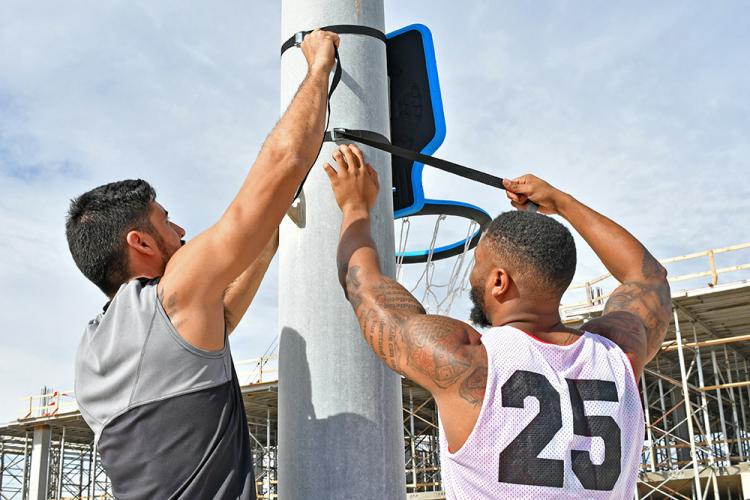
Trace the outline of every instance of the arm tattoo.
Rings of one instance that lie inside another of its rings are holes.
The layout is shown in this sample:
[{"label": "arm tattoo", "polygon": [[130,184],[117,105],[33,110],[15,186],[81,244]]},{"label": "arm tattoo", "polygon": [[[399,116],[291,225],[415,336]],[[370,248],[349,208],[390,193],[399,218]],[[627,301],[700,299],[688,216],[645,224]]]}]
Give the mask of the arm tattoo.
[{"label": "arm tattoo", "polygon": [[444,389],[456,383],[472,366],[471,353],[464,348],[465,344],[456,333],[456,321],[449,318],[438,316],[431,316],[428,321],[424,321],[411,327],[408,335],[404,335],[404,339],[407,349],[407,362],[411,367],[427,376],[438,386]]},{"label": "arm tattoo", "polygon": [[464,380],[461,384],[459,391],[460,396],[474,406],[480,405],[483,402],[488,374],[486,365],[482,365],[474,369]]},{"label": "arm tattoo", "polygon": [[662,341],[668,326],[671,307],[671,295],[669,285],[666,279],[666,272],[659,262],[644,249],[644,254],[642,266],[643,281],[632,281],[623,283],[612,293],[605,306],[603,314],[607,314],[617,311],[626,311],[640,318],[645,327],[647,344],[650,355],[656,353]]},{"label": "arm tattoo", "polygon": [[[380,275],[375,283],[362,283],[359,266],[353,266],[348,271],[346,279],[347,297],[354,308],[366,341],[377,355],[391,368],[402,374],[417,372],[425,376],[438,387],[445,389],[459,382],[473,366],[472,351],[465,349],[467,334],[464,325],[447,317],[427,316],[424,308],[407,290],[394,280]],[[461,393],[463,397],[475,397],[481,385],[486,381],[486,366],[483,378],[477,369]]]},{"label": "arm tattoo", "polygon": [[165,299],[167,295],[165,288],[161,288],[160,290],[157,290],[157,296],[174,328],[177,329],[187,321],[182,318],[178,319],[178,310],[176,298],[176,292],[173,292]]},{"label": "arm tattoo", "polygon": [[359,266],[354,266],[348,270],[346,277],[346,292],[347,298],[353,307],[355,311],[357,311],[362,302],[361,291],[361,284],[358,278],[358,274],[360,269]]}]

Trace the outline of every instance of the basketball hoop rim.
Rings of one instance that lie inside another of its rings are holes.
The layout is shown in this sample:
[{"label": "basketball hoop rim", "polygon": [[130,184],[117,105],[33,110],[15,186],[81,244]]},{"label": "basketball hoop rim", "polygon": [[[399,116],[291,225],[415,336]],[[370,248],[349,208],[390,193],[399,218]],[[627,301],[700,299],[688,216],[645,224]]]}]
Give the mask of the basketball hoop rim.
[{"label": "basketball hoop rim", "polygon": [[445,259],[453,257],[472,249],[477,245],[484,229],[492,220],[491,216],[481,208],[471,204],[460,201],[424,199],[424,203],[418,212],[410,214],[396,215],[395,219],[406,217],[433,215],[442,215],[462,217],[474,221],[479,225],[479,229],[471,236],[447,245],[440,246],[431,251],[430,249],[405,252],[397,252],[396,256],[402,263],[407,264],[423,263]]}]

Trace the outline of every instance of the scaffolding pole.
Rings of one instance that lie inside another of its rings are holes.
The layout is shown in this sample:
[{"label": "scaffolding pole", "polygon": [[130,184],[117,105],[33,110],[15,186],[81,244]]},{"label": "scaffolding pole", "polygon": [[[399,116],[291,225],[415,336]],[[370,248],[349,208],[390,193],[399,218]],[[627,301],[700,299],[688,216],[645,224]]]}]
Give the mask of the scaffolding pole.
[{"label": "scaffolding pole", "polygon": [[[704,430],[706,443],[710,452],[708,455],[708,463],[711,468],[711,483],[715,499],[720,499],[717,479],[713,469],[716,463],[716,449],[714,445],[712,436],[709,413],[708,400],[705,392],[701,391],[700,396],[701,405],[704,424]],[[695,352],[699,385],[700,389],[704,387],[704,378],[700,347],[696,345]],[[693,332],[694,338],[698,337],[693,323]]]},{"label": "scaffolding pole", "polygon": [[716,351],[711,352],[712,365],[714,373],[716,396],[718,407],[720,424],[724,445],[726,452],[727,461],[726,466],[731,464],[730,456],[731,458],[731,452],[729,444],[725,418],[722,391],[720,380],[720,373],[716,356]]},{"label": "scaffolding pole", "polygon": [[695,440],[693,424],[693,415],[689,392],[685,361],[682,346],[682,336],[681,336],[677,309],[673,307],[673,312],[675,328],[675,333],[678,345],[678,354],[681,378],[683,386],[683,393],[690,446],[691,457],[694,474],[694,485],[696,496],[701,497],[701,493],[700,472],[697,460],[695,444]]}]

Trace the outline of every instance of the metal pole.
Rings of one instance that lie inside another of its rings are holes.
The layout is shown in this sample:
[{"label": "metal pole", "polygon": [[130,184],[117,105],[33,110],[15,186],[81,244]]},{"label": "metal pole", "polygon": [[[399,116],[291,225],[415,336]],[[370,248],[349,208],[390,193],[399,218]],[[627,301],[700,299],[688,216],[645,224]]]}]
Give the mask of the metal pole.
[{"label": "metal pole", "polygon": [[268,496],[267,498],[271,499],[271,430],[270,412],[270,408],[267,408],[266,431],[266,445],[265,449],[266,471],[265,489]]},{"label": "metal pole", "polygon": [[[662,418],[662,428],[664,431],[664,440],[665,446],[667,467],[671,470],[672,462],[672,454],[669,439],[667,417],[663,415],[667,414],[666,413],[665,396],[663,388],[663,382],[661,378],[658,378],[657,383],[658,383],[660,407]],[[657,364],[657,371],[661,372],[659,364],[659,359],[658,356],[656,360]]]},{"label": "metal pole", "polygon": [[690,399],[688,383],[685,366],[685,361],[682,346],[682,337],[681,335],[677,309],[673,307],[673,312],[675,328],[675,333],[678,346],[678,354],[682,385],[682,389],[685,407],[690,447],[691,456],[694,474],[694,482],[695,494],[697,498],[701,498],[701,488],[697,458],[695,446],[695,439],[693,425],[692,405]]},{"label": "metal pole", "polygon": [[89,450],[89,482],[88,486],[89,492],[89,499],[93,500],[95,499],[96,459],[96,451],[92,442],[91,448]]},{"label": "metal pole", "polygon": [[5,447],[4,442],[0,442],[0,497],[2,497],[3,481],[3,477],[5,473]]},{"label": "metal pole", "polygon": [[654,445],[649,404],[647,396],[645,374],[641,373],[641,388],[646,424],[647,437],[649,442],[649,452],[650,468],[651,472],[656,472],[656,461],[654,451]]},{"label": "metal pole", "polygon": [[56,500],[60,500],[62,495],[63,479],[64,454],[65,452],[65,440],[66,428],[67,427],[63,426],[61,436],[59,448],[59,455],[58,472],[56,494]]},{"label": "metal pole", "polygon": [[[746,448],[747,443],[745,439],[747,438],[747,418],[745,415],[745,397],[742,392],[742,389],[737,389],[737,394],[740,400],[740,416],[742,419],[742,429],[740,429],[739,433],[742,437],[740,443],[740,447],[744,450],[746,454],[750,455]],[[734,351],[734,368],[737,375],[737,380],[742,380],[742,374],[740,371],[740,364],[737,358],[737,351]]]},{"label": "metal pole", "polygon": [[[279,258],[279,315],[280,339],[279,388],[279,496],[285,500],[320,498],[370,499],[374,498],[405,499],[404,447],[400,377],[377,359],[365,343],[350,305],[346,302],[337,278],[336,253],[341,215],[320,164],[331,157],[334,145],[326,143],[304,187],[304,222],[299,226],[287,217],[281,224]],[[369,130],[389,137],[389,103],[385,44],[374,37],[343,34],[339,51],[344,75],[331,101],[330,126]],[[300,31],[333,24],[355,24],[384,30],[383,0],[282,0],[282,41]],[[379,250],[384,274],[395,276],[392,194],[388,188],[382,190],[372,216],[372,231]],[[281,59],[281,107],[286,109],[308,69],[300,50],[288,50]],[[381,186],[392,186],[389,155],[364,147],[364,153],[378,172]]]},{"label": "metal pole", "polygon": [[29,447],[28,443],[29,439],[29,432],[27,431],[24,438],[24,463],[22,493],[22,500],[27,500],[27,496],[29,483],[28,479],[29,467]]},{"label": "metal pole", "polygon": [[417,465],[416,455],[415,436],[414,408],[413,399],[413,391],[410,387],[409,392],[410,414],[409,413],[410,421],[410,447],[412,467],[412,477],[413,491],[416,492],[417,490],[417,473],[416,469]]},{"label": "metal pole", "polygon": [[[706,393],[701,390],[700,395],[704,425],[706,436],[707,445],[710,451],[708,459],[708,463],[711,468],[711,481],[715,499],[720,498],[719,493],[718,484],[715,467],[716,450],[714,446],[710,425],[709,409]],[[696,347],[696,362],[700,389],[704,387],[704,380],[701,355],[700,354],[700,347]],[[697,335],[694,323],[693,326],[693,334],[697,345]]]},{"label": "metal pole", "polygon": [[[726,426],[726,422],[724,417],[723,400],[721,390],[718,386],[716,389],[716,394],[719,412],[720,424],[722,432],[727,461],[726,465],[730,465],[731,461],[730,457],[731,453],[729,448],[728,437]],[[711,352],[712,363],[714,374],[715,382],[717,386],[720,384],[720,374],[715,351]]]},{"label": "metal pole", "polygon": [[724,354],[727,377],[727,381],[729,385],[729,390],[728,388],[730,402],[732,410],[732,418],[734,430],[734,436],[737,441],[737,448],[740,459],[740,461],[744,461],[744,453],[741,440],[739,421],[735,396],[733,386],[732,388],[733,381],[732,372],[727,349],[728,348],[724,347]]}]

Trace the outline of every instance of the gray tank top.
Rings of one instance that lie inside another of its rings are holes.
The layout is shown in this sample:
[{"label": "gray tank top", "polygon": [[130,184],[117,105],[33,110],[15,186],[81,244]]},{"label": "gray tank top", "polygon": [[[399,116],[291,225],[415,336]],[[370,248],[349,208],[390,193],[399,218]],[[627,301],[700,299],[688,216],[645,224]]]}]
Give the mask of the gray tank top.
[{"label": "gray tank top", "polygon": [[138,279],[124,284],[103,312],[86,327],[78,350],[75,367],[75,393],[82,416],[93,431],[103,465],[112,482],[114,496],[119,499],[256,499],[248,429],[241,391],[233,365],[228,340],[221,351],[213,352],[201,350],[187,343],[175,330],[156,295],[157,280]]}]

